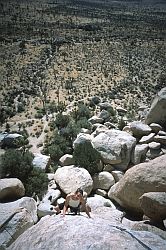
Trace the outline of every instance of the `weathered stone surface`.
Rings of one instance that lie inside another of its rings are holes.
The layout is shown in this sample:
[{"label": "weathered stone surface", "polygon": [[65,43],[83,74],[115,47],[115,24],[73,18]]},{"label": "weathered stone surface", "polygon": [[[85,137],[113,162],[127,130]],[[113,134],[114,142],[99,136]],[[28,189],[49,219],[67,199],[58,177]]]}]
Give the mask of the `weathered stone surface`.
[{"label": "weathered stone surface", "polygon": [[71,192],[75,192],[77,189],[78,188],[82,188],[88,195],[92,191],[93,185],[93,181],[90,175],[87,170],[83,168],[79,168],[74,166],[64,166],[66,167],[59,168],[55,173],[54,179],[59,186],[62,191],[67,194]]},{"label": "weathered stone surface", "polygon": [[157,150],[161,148],[161,144],[156,142],[152,142],[148,144],[149,148],[152,149]]},{"label": "weathered stone surface", "polygon": [[121,171],[115,170],[114,169],[111,173],[113,176],[115,180],[115,182],[118,182],[124,175],[125,174]]},{"label": "weathered stone surface", "polygon": [[158,93],[153,101],[149,112],[145,120],[147,124],[153,123],[157,123],[162,126],[166,128],[166,96],[166,87],[162,89],[158,92]]},{"label": "weathered stone surface", "polygon": [[61,195],[61,194],[60,190],[56,189],[57,190],[51,189],[49,189],[45,195],[42,200],[42,202],[47,203],[51,203],[51,204],[55,203],[55,202]]},{"label": "weathered stone surface", "polygon": [[[165,247],[166,241],[155,235],[151,233],[147,232],[138,232],[125,229],[122,225],[121,227],[117,226],[117,222],[113,222],[109,219],[103,219],[106,217],[104,212],[104,218],[99,218],[102,216],[95,216],[94,219],[90,219],[84,216],[72,216],[68,215],[63,218],[59,215],[47,216],[39,221],[39,223],[34,226],[19,237],[8,249],[11,250],[25,250],[29,249],[34,250],[43,249],[48,250],[52,249],[57,250],[74,250],[78,249],[85,250],[89,249],[94,250],[104,249],[105,250],[118,250],[120,245],[120,249],[144,250],[146,245],[146,248],[153,249],[163,250]],[[109,212],[110,216],[108,217],[111,218],[115,210],[114,209]]]},{"label": "weathered stone surface", "polygon": [[156,133],[150,133],[149,135],[145,136],[142,137],[139,141],[140,144],[144,144],[152,142],[154,138],[155,134]]},{"label": "weathered stone surface", "polygon": [[25,189],[22,183],[19,179],[15,178],[3,178],[5,179],[0,179],[0,200],[5,200],[16,199],[21,197],[24,196],[25,192]]},{"label": "weathered stone surface", "polygon": [[94,191],[96,189],[101,189],[108,190],[113,184],[114,186],[115,180],[112,174],[108,172],[104,171],[103,172],[97,173],[92,177],[93,181],[93,187]]},{"label": "weathered stone surface", "polygon": [[145,160],[147,151],[148,151],[148,146],[147,144],[143,144],[141,145],[137,144],[133,150],[131,156],[131,162],[136,165],[137,163],[138,165],[141,161],[143,162]]},{"label": "weathered stone surface", "polygon": [[161,149],[149,149],[147,153],[146,154],[147,158],[150,159],[154,159],[162,155],[163,155],[163,153]]},{"label": "weathered stone surface", "polygon": [[131,229],[137,231],[147,231],[155,234],[156,235],[160,236],[162,239],[166,240],[166,231],[163,230],[155,226],[150,224],[150,222],[146,220],[147,221],[131,221],[125,218],[124,218],[122,222],[124,226],[126,226]]},{"label": "weathered stone surface", "polygon": [[92,124],[98,123],[102,123],[105,121],[103,119],[97,116],[93,116],[89,119],[87,120]]},{"label": "weathered stone surface", "polygon": [[94,197],[88,197],[87,199],[87,203],[91,208],[93,212],[96,208],[105,207],[110,207],[115,208],[115,206],[110,200],[103,197],[99,195],[95,194]]},{"label": "weathered stone surface", "polygon": [[96,149],[101,155],[102,159],[105,164],[116,164],[116,166],[120,169],[126,169],[130,160],[130,154],[132,149],[135,145],[136,141],[136,139],[126,132],[113,129],[101,133],[92,140],[92,143]]},{"label": "weathered stone surface", "polygon": [[59,164],[62,166],[66,166],[73,165],[74,164],[74,160],[72,155],[68,154],[66,154],[62,156],[59,160]]},{"label": "weathered stone surface", "polygon": [[101,189],[98,189],[95,191],[97,195],[99,195],[103,197],[106,197],[107,196],[107,192],[105,190]]},{"label": "weathered stone surface", "polygon": [[137,137],[135,138],[140,138],[145,135],[149,135],[150,134],[152,130],[149,126],[145,124],[140,121],[135,121],[130,123],[130,128],[133,134],[133,136]]},{"label": "weathered stone surface", "polygon": [[76,140],[73,142],[73,146],[75,147],[76,145],[87,142],[91,142],[93,138],[94,137],[88,134],[79,133],[77,136]]},{"label": "weathered stone surface", "polygon": [[10,245],[17,237],[30,227],[36,223],[38,219],[37,214],[37,206],[35,200],[31,198],[27,197],[24,197],[16,201],[8,203],[0,203],[0,249],[6,249],[6,247]]},{"label": "weathered stone surface", "polygon": [[54,206],[50,204],[52,203],[46,202],[42,202],[38,205],[37,209],[37,213],[39,218],[41,218],[48,215],[52,215],[56,213],[55,209],[54,211]]},{"label": "weathered stone surface", "polygon": [[104,120],[104,121],[108,121],[108,120],[110,117],[110,113],[108,111],[104,110],[103,110],[99,113],[98,117]]},{"label": "weathered stone surface", "polygon": [[47,156],[42,154],[36,153],[38,154],[34,154],[34,157],[33,162],[32,162],[34,167],[37,167],[42,169],[45,170],[49,167],[50,161],[50,156]]},{"label": "weathered stone surface", "polygon": [[97,127],[93,133],[92,134],[93,137],[95,137],[101,133],[106,131],[109,130],[107,126],[101,124],[98,126]]},{"label": "weathered stone surface", "polygon": [[154,141],[157,142],[161,143],[162,145],[166,145],[166,134],[165,136],[157,135],[154,137]]},{"label": "weathered stone surface", "polygon": [[166,192],[166,155],[163,155],[153,160],[137,165],[126,171],[125,175],[121,178],[119,182],[111,188],[112,190],[108,192],[108,197],[110,192],[112,198],[116,201],[122,206],[128,209],[138,212],[142,212],[142,210],[140,206],[139,198],[145,193],[150,192]]},{"label": "weathered stone surface", "polygon": [[144,193],[140,198],[140,204],[141,208],[146,216],[147,216],[154,221],[159,221],[159,222],[165,219],[166,219],[166,192],[150,192],[148,193]]},{"label": "weathered stone surface", "polygon": [[153,132],[157,134],[161,129],[162,131],[162,128],[159,124],[155,123],[151,123],[149,126],[151,127],[152,131]]}]

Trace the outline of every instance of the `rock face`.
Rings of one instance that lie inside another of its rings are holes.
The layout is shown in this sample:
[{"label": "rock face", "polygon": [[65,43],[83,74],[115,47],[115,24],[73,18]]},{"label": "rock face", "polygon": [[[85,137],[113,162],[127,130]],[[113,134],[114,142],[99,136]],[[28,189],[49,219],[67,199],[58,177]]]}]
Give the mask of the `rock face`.
[{"label": "rock face", "polygon": [[166,192],[150,192],[143,194],[140,198],[140,205],[145,215],[149,217],[151,219],[156,222],[160,222],[165,219],[166,219]]},{"label": "rock face", "polygon": [[166,87],[162,89],[161,90],[157,95],[152,103],[150,110],[146,118],[146,123],[148,124],[153,123],[157,123],[166,128]]},{"label": "rock face", "polygon": [[50,156],[48,156],[41,154],[34,154],[35,158],[34,156],[33,163],[34,167],[37,167],[42,169],[45,170],[48,168],[50,161]]},{"label": "rock face", "polygon": [[15,178],[3,178],[5,179],[0,179],[0,200],[8,200],[20,198],[20,197],[24,196],[25,192],[25,189],[22,183],[19,179]]},{"label": "rock face", "polygon": [[64,166],[66,167],[59,168],[55,173],[54,178],[56,182],[59,186],[62,191],[66,194],[71,193],[69,192],[74,192],[78,189],[76,188],[82,188],[88,195],[92,191],[93,185],[93,181],[90,175],[87,170],[83,168],[79,168],[74,166]]},{"label": "rock face", "polygon": [[150,192],[166,192],[166,155],[161,156],[155,159],[148,162],[142,163],[133,167],[127,171],[126,172],[125,174],[116,185],[114,189],[112,187],[111,190],[111,199],[112,197],[116,201],[122,206],[133,211],[138,212],[142,212],[142,210],[140,206],[139,198],[145,193]]},{"label": "rock face", "polygon": [[59,215],[55,215],[51,216],[47,216],[39,221],[40,222],[28,230],[19,237],[8,249],[11,250],[25,250],[29,249],[34,250],[43,249],[48,250],[52,249],[57,250],[77,250],[75,249],[88,250],[88,249],[95,250],[103,249],[106,250],[114,250],[121,249],[144,250],[145,248],[162,250],[165,249],[166,241],[160,238],[160,237],[148,232],[138,232],[130,230],[129,231],[123,227],[118,226],[110,220],[96,217],[94,219],[90,219],[84,216],[76,216],[66,215],[64,219]]},{"label": "rock face", "polygon": [[105,164],[112,164],[116,166],[117,168],[125,170],[127,167],[130,161],[130,155],[131,151],[135,145],[136,143],[136,139],[128,133],[123,131],[112,129],[101,133],[92,140],[94,147],[101,155],[102,159]]},{"label": "rock face", "polygon": [[35,200],[31,198],[27,197],[23,197],[23,198],[18,200],[14,202],[6,203],[0,203],[0,249],[6,249],[6,246],[8,246],[21,234],[30,227],[36,223],[38,219],[37,216],[37,206]]}]

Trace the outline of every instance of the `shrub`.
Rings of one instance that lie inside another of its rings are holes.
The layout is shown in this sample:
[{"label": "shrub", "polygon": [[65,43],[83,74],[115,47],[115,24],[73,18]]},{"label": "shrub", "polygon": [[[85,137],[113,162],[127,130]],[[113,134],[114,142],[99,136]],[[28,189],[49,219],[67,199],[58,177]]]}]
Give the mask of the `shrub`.
[{"label": "shrub", "polygon": [[27,178],[27,177],[32,170],[33,168],[32,162],[33,158],[33,154],[28,151],[24,152],[14,149],[8,149],[5,153],[5,154],[1,156],[1,160],[2,176],[5,177],[13,177],[20,179],[23,183]]},{"label": "shrub", "polygon": [[46,174],[42,169],[38,168],[33,168],[33,169],[29,175],[27,179],[25,185],[24,183],[25,189],[25,195],[28,196],[32,196],[34,193],[38,195],[40,200],[46,191],[48,186],[48,179]]},{"label": "shrub", "polygon": [[58,128],[58,129],[66,127],[68,125],[69,121],[70,120],[68,115],[63,115],[62,113],[58,113],[56,117],[55,124]]},{"label": "shrub", "polygon": [[87,169],[90,174],[93,175],[96,171],[96,165],[99,161],[101,158],[100,153],[94,148],[90,142],[86,142],[79,144],[75,146],[73,156],[75,162],[77,166],[83,167],[83,168]]}]

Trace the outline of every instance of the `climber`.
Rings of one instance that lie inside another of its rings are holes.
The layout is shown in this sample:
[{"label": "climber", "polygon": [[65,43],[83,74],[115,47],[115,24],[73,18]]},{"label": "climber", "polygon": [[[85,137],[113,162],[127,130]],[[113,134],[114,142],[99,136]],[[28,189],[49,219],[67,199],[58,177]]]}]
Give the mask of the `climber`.
[{"label": "climber", "polygon": [[56,206],[55,209],[57,213],[60,213],[60,210],[64,209],[63,210],[63,215],[64,217],[69,208],[70,210],[70,212],[75,214],[80,213],[80,207],[82,207],[85,211],[89,218],[91,218],[90,213],[91,209],[86,203],[86,201],[83,196],[83,190],[79,188],[78,188],[75,193],[71,193],[66,196],[66,199],[64,203],[63,208],[61,207],[63,206]]}]

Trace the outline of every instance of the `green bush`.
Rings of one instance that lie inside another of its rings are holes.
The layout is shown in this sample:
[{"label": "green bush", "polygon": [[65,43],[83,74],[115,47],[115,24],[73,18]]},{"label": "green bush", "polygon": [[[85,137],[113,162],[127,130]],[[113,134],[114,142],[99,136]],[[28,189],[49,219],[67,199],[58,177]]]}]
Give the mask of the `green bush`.
[{"label": "green bush", "polygon": [[44,194],[47,190],[48,184],[48,179],[46,174],[42,169],[38,168],[33,168],[33,169],[29,175],[27,179],[25,184],[24,184],[26,192],[25,193],[26,196],[30,196],[31,197],[34,193],[38,195],[40,199],[41,199]]},{"label": "green bush", "polygon": [[89,108],[85,105],[83,104],[79,104],[78,107],[75,108],[75,112],[74,110],[72,115],[73,117],[76,121],[84,117],[88,119],[90,118],[91,114]]},{"label": "green bush", "polygon": [[33,154],[28,151],[24,152],[14,149],[10,149],[6,151],[4,155],[1,156],[1,160],[2,176],[5,177],[10,177],[15,178],[13,177],[20,179],[23,183],[27,178],[27,177],[32,170],[33,168],[32,162],[33,158]]},{"label": "green bush", "polygon": [[62,113],[58,113],[56,117],[55,124],[58,128],[58,129],[63,128],[67,126],[70,120],[68,115],[63,115]]},{"label": "green bush", "polygon": [[94,148],[90,142],[86,142],[79,144],[75,146],[73,154],[73,157],[76,165],[80,167],[82,167],[88,170],[88,171],[92,176],[96,171],[96,164],[100,161],[101,157],[99,152]]}]

